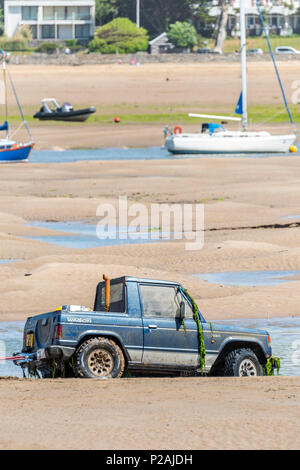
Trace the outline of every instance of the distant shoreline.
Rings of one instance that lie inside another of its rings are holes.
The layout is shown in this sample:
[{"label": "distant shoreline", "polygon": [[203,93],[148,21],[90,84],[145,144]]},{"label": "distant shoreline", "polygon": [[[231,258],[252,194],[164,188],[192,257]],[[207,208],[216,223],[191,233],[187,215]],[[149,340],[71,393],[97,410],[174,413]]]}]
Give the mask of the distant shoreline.
[{"label": "distant shoreline", "polygon": [[[152,54],[139,52],[134,54],[118,54],[84,53],[79,53],[67,55],[61,52],[52,54],[42,53],[11,53],[9,59],[9,63],[16,65],[63,65],[78,66],[83,65],[128,64],[133,65],[152,64],[205,63],[224,63],[229,62],[240,63],[240,55],[235,53],[225,53],[221,55],[216,54],[178,53]],[[247,56],[247,62],[271,62],[271,57],[269,53],[261,55]],[[290,55],[285,55],[276,56],[276,61],[281,62],[300,62],[300,55]],[[130,63],[133,59],[134,64]]]}]

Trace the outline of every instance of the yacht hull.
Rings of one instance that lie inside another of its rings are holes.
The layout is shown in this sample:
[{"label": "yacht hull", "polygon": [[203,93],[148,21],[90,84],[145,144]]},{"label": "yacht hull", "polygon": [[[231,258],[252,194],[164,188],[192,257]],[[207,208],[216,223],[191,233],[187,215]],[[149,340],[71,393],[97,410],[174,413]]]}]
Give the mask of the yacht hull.
[{"label": "yacht hull", "polygon": [[265,135],[247,133],[239,133],[239,135],[232,135],[225,133],[215,135],[203,134],[200,133],[196,134],[173,134],[165,139],[165,146],[168,151],[174,154],[231,154],[254,153],[284,153],[288,152],[290,147],[296,140],[296,135]]}]

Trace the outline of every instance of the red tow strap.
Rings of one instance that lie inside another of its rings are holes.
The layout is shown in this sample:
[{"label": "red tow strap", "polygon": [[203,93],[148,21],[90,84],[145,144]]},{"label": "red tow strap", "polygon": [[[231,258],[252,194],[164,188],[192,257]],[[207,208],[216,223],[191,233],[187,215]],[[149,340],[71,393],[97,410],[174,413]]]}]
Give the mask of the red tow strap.
[{"label": "red tow strap", "polygon": [[0,361],[13,360],[25,359],[25,356],[9,356],[11,357],[7,356],[9,357],[0,357]]}]

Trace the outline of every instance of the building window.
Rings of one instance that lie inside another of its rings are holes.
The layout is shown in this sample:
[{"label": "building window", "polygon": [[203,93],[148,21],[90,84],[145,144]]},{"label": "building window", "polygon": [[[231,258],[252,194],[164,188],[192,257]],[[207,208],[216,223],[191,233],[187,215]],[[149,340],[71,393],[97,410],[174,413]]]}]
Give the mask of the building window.
[{"label": "building window", "polygon": [[82,7],[76,7],[75,12],[75,19],[78,20],[90,20],[90,8],[85,6],[80,6]]},{"label": "building window", "polygon": [[37,25],[29,25],[29,27],[31,31],[32,35],[32,39],[37,39]]},{"label": "building window", "polygon": [[74,9],[73,7],[63,7],[65,6],[59,7],[43,7],[43,19],[46,20],[71,20],[73,19],[73,15]]},{"label": "building window", "polygon": [[65,20],[65,7],[56,7],[55,9],[56,15],[56,19],[59,20]]},{"label": "building window", "polygon": [[23,6],[22,9],[22,20],[27,21],[33,20],[37,20],[37,14],[38,8],[34,6]]},{"label": "building window", "polygon": [[74,9],[73,7],[65,7],[65,19],[67,20],[71,20],[73,19]]},{"label": "building window", "polygon": [[55,12],[54,7],[43,7],[43,19],[46,20],[54,20],[55,16]]},{"label": "building window", "polygon": [[84,24],[82,25],[75,25],[75,38],[81,39],[80,38],[84,39],[89,38],[90,34],[90,29],[89,25]]},{"label": "building window", "polygon": [[55,37],[55,26],[53,25],[42,25],[42,39],[54,39]]}]

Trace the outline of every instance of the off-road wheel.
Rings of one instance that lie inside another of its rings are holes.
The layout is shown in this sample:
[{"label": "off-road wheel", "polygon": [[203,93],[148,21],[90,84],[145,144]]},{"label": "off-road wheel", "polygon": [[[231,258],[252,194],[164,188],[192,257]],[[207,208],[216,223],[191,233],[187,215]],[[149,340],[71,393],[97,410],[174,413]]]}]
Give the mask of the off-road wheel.
[{"label": "off-road wheel", "polygon": [[263,368],[258,359],[255,353],[250,349],[243,348],[235,350],[229,353],[225,359],[224,374],[226,376],[234,376],[238,377],[251,376],[263,376]]},{"label": "off-road wheel", "polygon": [[76,376],[86,378],[94,378],[98,379],[111,378],[117,378],[122,376],[125,366],[125,360],[121,349],[115,342],[109,339],[101,337],[96,337],[88,340],[81,344],[74,356],[74,369]]}]

